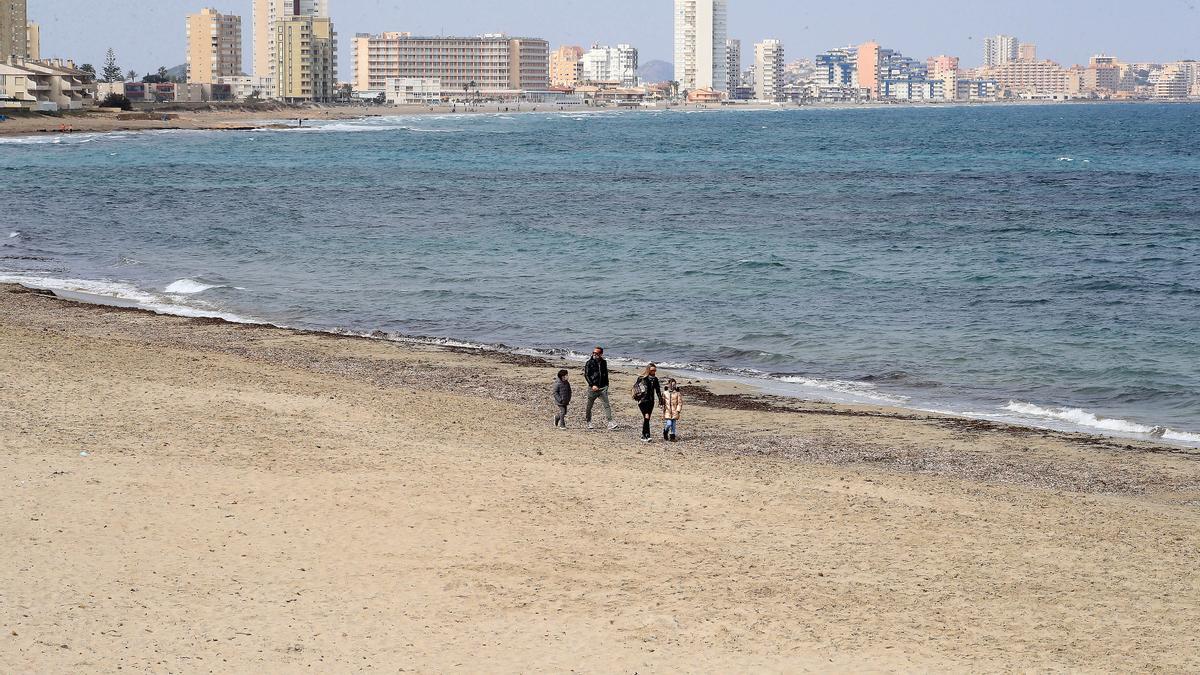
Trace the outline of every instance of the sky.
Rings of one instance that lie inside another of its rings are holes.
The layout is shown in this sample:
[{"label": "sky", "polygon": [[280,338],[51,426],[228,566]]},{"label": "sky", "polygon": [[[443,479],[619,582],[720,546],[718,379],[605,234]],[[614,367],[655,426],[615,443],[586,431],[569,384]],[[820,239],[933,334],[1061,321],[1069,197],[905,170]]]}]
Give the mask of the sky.
[{"label": "sky", "polygon": [[[832,47],[873,40],[916,59],[944,53],[962,57],[965,67],[980,63],[983,36],[1004,33],[1038,45],[1039,55],[1067,65],[1086,62],[1092,54],[1107,53],[1127,62],[1161,62],[1200,57],[1200,0],[1143,0],[1139,3],[1098,0],[1008,0],[1001,2],[926,0],[839,0],[820,2],[793,0],[729,0],[729,36],[743,40],[744,60],[752,57],[752,44],[768,37],[783,40],[788,60],[807,58]],[[439,0],[430,3],[411,0],[330,0],[330,11],[339,39],[339,63],[342,80],[349,79],[353,35],[360,32],[407,31],[417,34],[466,35],[494,32],[549,39],[551,46],[629,43],[639,49],[641,62],[673,59],[673,0]],[[243,16],[244,54],[249,69],[251,0],[115,0],[29,0],[29,20],[41,23],[43,58],[64,57],[101,67],[107,48],[114,47],[121,67],[141,73],[185,62],[185,15],[206,6]]]}]

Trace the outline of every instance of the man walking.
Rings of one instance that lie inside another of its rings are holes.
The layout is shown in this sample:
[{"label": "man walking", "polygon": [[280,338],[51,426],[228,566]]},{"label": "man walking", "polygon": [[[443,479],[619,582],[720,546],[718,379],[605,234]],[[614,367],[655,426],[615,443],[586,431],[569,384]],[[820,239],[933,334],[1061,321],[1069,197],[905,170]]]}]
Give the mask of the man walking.
[{"label": "man walking", "polygon": [[606,361],[603,357],[604,349],[598,346],[593,351],[591,358],[586,362],[584,370],[586,383],[589,387],[585,415],[588,430],[594,428],[592,421],[592,414],[594,402],[598,399],[602,402],[607,422],[607,427],[611,430],[616,428],[608,395],[609,381],[609,375]]}]

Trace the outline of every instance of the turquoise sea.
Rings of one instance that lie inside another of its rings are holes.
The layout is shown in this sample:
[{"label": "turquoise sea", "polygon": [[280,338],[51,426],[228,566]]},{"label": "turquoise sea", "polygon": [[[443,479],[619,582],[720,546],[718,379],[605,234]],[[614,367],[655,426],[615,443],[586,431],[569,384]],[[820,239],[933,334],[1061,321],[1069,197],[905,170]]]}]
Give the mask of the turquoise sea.
[{"label": "turquoise sea", "polygon": [[385,117],[275,131],[82,134],[0,139],[0,279],[109,296],[165,311],[213,314],[293,326],[415,336],[574,355],[603,343],[613,357],[749,380],[777,394],[896,404],[1051,427],[1200,443],[1200,105],[1016,105],[1011,106],[684,112],[592,112]]}]

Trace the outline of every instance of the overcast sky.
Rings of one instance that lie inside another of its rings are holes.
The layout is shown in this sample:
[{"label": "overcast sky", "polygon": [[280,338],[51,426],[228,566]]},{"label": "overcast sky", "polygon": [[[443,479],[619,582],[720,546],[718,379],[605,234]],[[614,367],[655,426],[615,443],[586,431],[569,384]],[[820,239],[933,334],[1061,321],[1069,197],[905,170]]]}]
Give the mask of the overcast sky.
[{"label": "overcast sky", "polygon": [[[1002,32],[1039,45],[1039,56],[1067,64],[1084,63],[1094,53],[1108,53],[1130,62],[1200,58],[1200,0],[1143,0],[1135,3],[1098,0],[1016,0],[980,2],[932,0],[837,0],[828,3],[799,0],[729,0],[729,36],[742,39],[746,55],[752,43],[768,37],[783,39],[788,59],[811,56],[828,48],[873,39],[916,59],[943,53],[962,56],[966,66],[980,63],[981,37]],[[413,0],[330,0],[332,20],[341,38],[339,60],[343,80],[349,76],[352,51],[349,38],[359,32],[408,31],[418,34],[477,34],[491,31],[549,39],[552,45],[628,42],[639,48],[641,61],[672,60],[673,0],[443,0],[420,2]],[[42,24],[43,56],[71,58],[101,66],[107,47],[116,49],[120,66],[140,72],[185,62],[185,15],[206,6],[243,15],[247,65],[250,57],[250,0],[224,0],[214,5],[201,0],[29,0],[29,18]]]}]

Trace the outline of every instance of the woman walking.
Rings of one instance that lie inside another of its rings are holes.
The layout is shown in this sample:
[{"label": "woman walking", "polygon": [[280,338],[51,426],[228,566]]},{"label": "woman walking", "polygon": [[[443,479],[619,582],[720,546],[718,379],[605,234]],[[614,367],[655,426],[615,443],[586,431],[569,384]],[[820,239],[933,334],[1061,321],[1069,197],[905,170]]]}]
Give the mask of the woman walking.
[{"label": "woman walking", "polygon": [[655,363],[650,363],[638,378],[633,388],[633,397],[638,403],[639,409],[643,416],[642,435],[642,441],[647,443],[651,441],[650,428],[650,421],[654,409],[656,396],[659,403],[663,404],[663,393],[658,379],[656,375],[657,369]]}]

